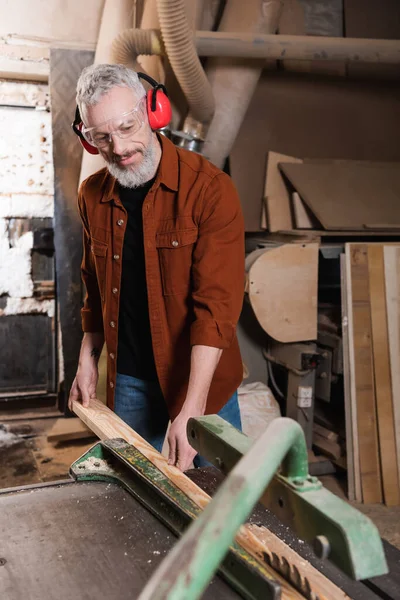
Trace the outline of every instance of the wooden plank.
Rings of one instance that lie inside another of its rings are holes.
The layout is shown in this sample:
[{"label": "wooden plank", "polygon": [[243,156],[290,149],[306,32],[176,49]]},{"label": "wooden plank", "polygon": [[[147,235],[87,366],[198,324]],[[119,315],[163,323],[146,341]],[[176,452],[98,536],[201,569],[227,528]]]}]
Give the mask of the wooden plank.
[{"label": "wooden plank", "polygon": [[353,414],[353,398],[355,406],[355,390],[352,394],[352,385],[354,381],[354,355],[354,350],[351,363],[350,359],[350,349],[349,342],[350,328],[352,338],[352,321],[349,317],[348,305],[351,304],[351,295],[348,300],[349,290],[351,293],[351,285],[348,285],[347,276],[347,270],[350,274],[350,268],[347,269],[346,261],[349,256],[348,251],[347,254],[341,254],[340,259],[341,283],[342,336],[343,352],[344,403],[345,413],[346,449],[347,479],[347,491],[349,500],[361,502],[362,498],[361,491],[361,485],[359,463],[359,458],[356,413]]},{"label": "wooden plank", "polygon": [[364,165],[357,161],[341,162],[332,162],[308,161],[301,164],[285,164],[282,160],[279,166],[281,170],[287,177],[304,202],[318,219],[325,229],[348,229],[383,228],[400,229],[400,204],[397,200],[400,196],[400,169],[398,164],[390,163],[386,166],[369,162]]},{"label": "wooden plank", "polygon": [[380,453],[384,501],[387,506],[395,506],[399,504],[400,497],[396,450],[390,369],[386,305],[383,246],[379,244],[369,244],[368,249],[368,261],[372,332],[372,342],[374,366],[375,388],[378,423]]},{"label": "wooden plank", "polygon": [[51,442],[68,441],[72,440],[89,438],[94,436],[93,432],[78,418],[58,418],[46,437]]},{"label": "wooden plank", "polygon": [[352,348],[354,364],[352,400],[356,406],[357,425],[362,497],[363,503],[382,503],[382,492],[378,445],[378,436],[376,418],[376,402],[375,397],[372,352],[371,325],[371,312],[369,294],[367,244],[346,244],[346,253],[349,252],[352,302],[350,308],[352,315],[352,334],[350,338],[350,347]]},{"label": "wooden plank", "polygon": [[[168,461],[113,412],[96,399],[91,399],[88,408],[84,408],[80,402],[74,401],[73,410],[92,431],[101,439],[122,438],[134,446],[198,506],[204,509],[211,499],[206,493],[177,468],[168,464]],[[299,593],[282,577],[265,562],[264,555],[267,554],[273,560],[272,553],[264,542],[252,531],[248,525],[243,525],[234,539],[242,547],[262,565],[268,575],[280,583],[282,590],[282,600],[302,600],[303,596]],[[331,588],[325,593],[326,586],[330,584],[329,580],[316,579],[312,573],[305,569],[306,576],[312,584],[313,592],[323,600],[348,598],[338,587]],[[280,556],[285,556],[288,547],[285,543],[277,538],[277,548]],[[298,567],[300,573],[303,573],[303,559],[296,555],[297,559],[295,563]]]},{"label": "wooden plank", "polygon": [[283,178],[278,168],[278,164],[282,161],[289,163],[302,163],[301,159],[270,151],[268,154],[264,196],[266,201],[268,224],[268,230],[272,232],[289,229],[292,229],[292,217],[291,210],[290,195]]},{"label": "wooden plank", "polygon": [[389,349],[392,389],[392,395],[397,456],[398,476],[400,481],[400,246],[390,246],[384,245],[384,252],[385,279],[386,289],[386,300],[389,342]]}]

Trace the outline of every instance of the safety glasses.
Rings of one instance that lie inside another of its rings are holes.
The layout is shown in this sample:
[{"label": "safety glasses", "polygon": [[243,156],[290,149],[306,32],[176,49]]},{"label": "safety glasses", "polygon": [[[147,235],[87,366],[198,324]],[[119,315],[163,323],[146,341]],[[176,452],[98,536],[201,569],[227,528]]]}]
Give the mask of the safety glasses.
[{"label": "safety glasses", "polygon": [[104,148],[111,144],[113,134],[122,139],[126,139],[130,138],[136,134],[144,124],[145,120],[146,102],[146,97],[144,96],[133,110],[125,113],[117,117],[107,120],[95,127],[87,128],[82,126],[81,133],[86,141],[90,144],[98,148]]}]

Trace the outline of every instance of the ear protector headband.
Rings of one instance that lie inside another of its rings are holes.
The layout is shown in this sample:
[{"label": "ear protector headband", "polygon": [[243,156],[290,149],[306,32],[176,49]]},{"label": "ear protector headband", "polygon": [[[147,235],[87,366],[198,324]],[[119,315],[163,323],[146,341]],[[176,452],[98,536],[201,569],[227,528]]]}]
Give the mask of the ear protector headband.
[{"label": "ear protector headband", "polygon": [[[172,110],[165,86],[157,82],[145,73],[137,72],[138,77],[148,82],[153,87],[146,94],[146,106],[149,123],[152,130],[157,130],[167,126],[171,120],[172,116]],[[72,124],[72,129],[78,137],[84,149],[93,155],[99,154],[99,150],[85,139],[82,133],[83,124],[78,107],[76,107],[74,122]]]}]

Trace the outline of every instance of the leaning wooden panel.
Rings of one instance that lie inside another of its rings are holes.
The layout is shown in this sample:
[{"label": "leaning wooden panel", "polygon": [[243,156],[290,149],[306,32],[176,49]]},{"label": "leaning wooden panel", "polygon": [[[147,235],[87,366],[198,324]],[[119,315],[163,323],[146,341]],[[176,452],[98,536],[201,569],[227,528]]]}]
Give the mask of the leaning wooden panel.
[{"label": "leaning wooden panel", "polygon": [[248,272],[248,289],[249,299],[255,315],[263,329],[274,339],[283,343],[313,340],[317,338],[317,297],[318,275],[318,257],[319,245],[315,243],[309,244],[286,244],[260,252],[256,259],[251,265]]},{"label": "leaning wooden panel", "polygon": [[368,261],[372,331],[372,341],[375,382],[375,389],[377,410],[380,454],[384,501],[386,505],[393,506],[398,505],[400,500],[394,425],[389,355],[386,303],[383,246],[379,244],[369,244],[368,249]]},{"label": "leaning wooden panel", "polygon": [[[121,438],[134,446],[195,503],[203,510],[211,499],[207,494],[176,467],[169,465],[167,459],[158,452],[114,413],[101,402],[96,399],[91,399],[88,408],[84,408],[80,402],[74,401],[73,410],[92,431],[101,439]],[[286,558],[287,545],[276,536],[273,551],[268,547],[260,536],[248,526],[244,524],[236,535],[235,541],[241,546],[262,565],[266,572],[282,586],[282,600],[304,600],[304,596],[295,590],[290,584],[265,562],[265,555],[269,556],[271,561],[274,562],[273,552],[293,564],[292,555]],[[297,560],[296,565],[301,576],[307,578],[311,586],[312,591],[322,600],[340,600],[348,599],[348,596],[320,573],[316,575],[307,568],[303,569],[303,559],[296,554]]]},{"label": "leaning wooden panel", "polygon": [[346,252],[350,252],[350,267],[352,303],[351,310],[353,334],[350,344],[353,348],[354,358],[354,387],[357,416],[358,444],[361,478],[362,498],[364,503],[378,503],[382,502],[381,472],[380,468],[376,414],[376,404],[374,386],[371,329],[371,311],[369,293],[369,285],[367,244],[346,244]]},{"label": "leaning wooden panel", "polygon": [[[350,501],[362,501],[359,465],[356,415],[355,413],[356,407],[352,405],[352,385],[354,378],[352,375],[352,366],[354,369],[354,362],[351,365],[350,356],[349,341],[350,331],[352,337],[352,322],[350,327],[350,322],[348,306],[351,302],[348,303],[348,289],[347,279],[346,254],[341,254],[340,259],[341,287],[342,338],[343,350],[343,368],[344,390],[345,423],[346,441],[346,455],[347,477],[348,497]],[[354,352],[352,359],[354,361]]]},{"label": "leaning wooden panel", "polygon": [[392,395],[397,456],[398,476],[400,482],[400,246],[390,246],[384,245],[384,252],[385,279],[386,291],[386,301],[388,328],[390,364],[392,389]]},{"label": "leaning wooden panel", "polygon": [[294,163],[302,163],[301,159],[270,151],[268,154],[264,196],[265,197],[267,212],[267,224],[268,230],[272,232],[279,231],[291,230],[293,226],[290,195],[278,166],[279,162]]}]

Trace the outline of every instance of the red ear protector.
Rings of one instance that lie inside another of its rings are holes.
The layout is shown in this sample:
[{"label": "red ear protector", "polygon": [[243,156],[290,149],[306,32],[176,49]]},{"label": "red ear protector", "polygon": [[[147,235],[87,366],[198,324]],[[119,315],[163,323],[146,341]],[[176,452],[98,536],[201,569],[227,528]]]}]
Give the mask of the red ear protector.
[{"label": "red ear protector", "polygon": [[[170,102],[164,85],[157,82],[145,73],[137,72],[138,77],[148,82],[153,88],[146,93],[146,104],[149,123],[152,130],[157,130],[167,126],[171,120],[172,116],[172,111]],[[86,141],[82,133],[83,124],[78,107],[76,107],[74,122],[72,124],[72,129],[78,137],[84,149],[93,155],[99,154],[99,149]]]}]

